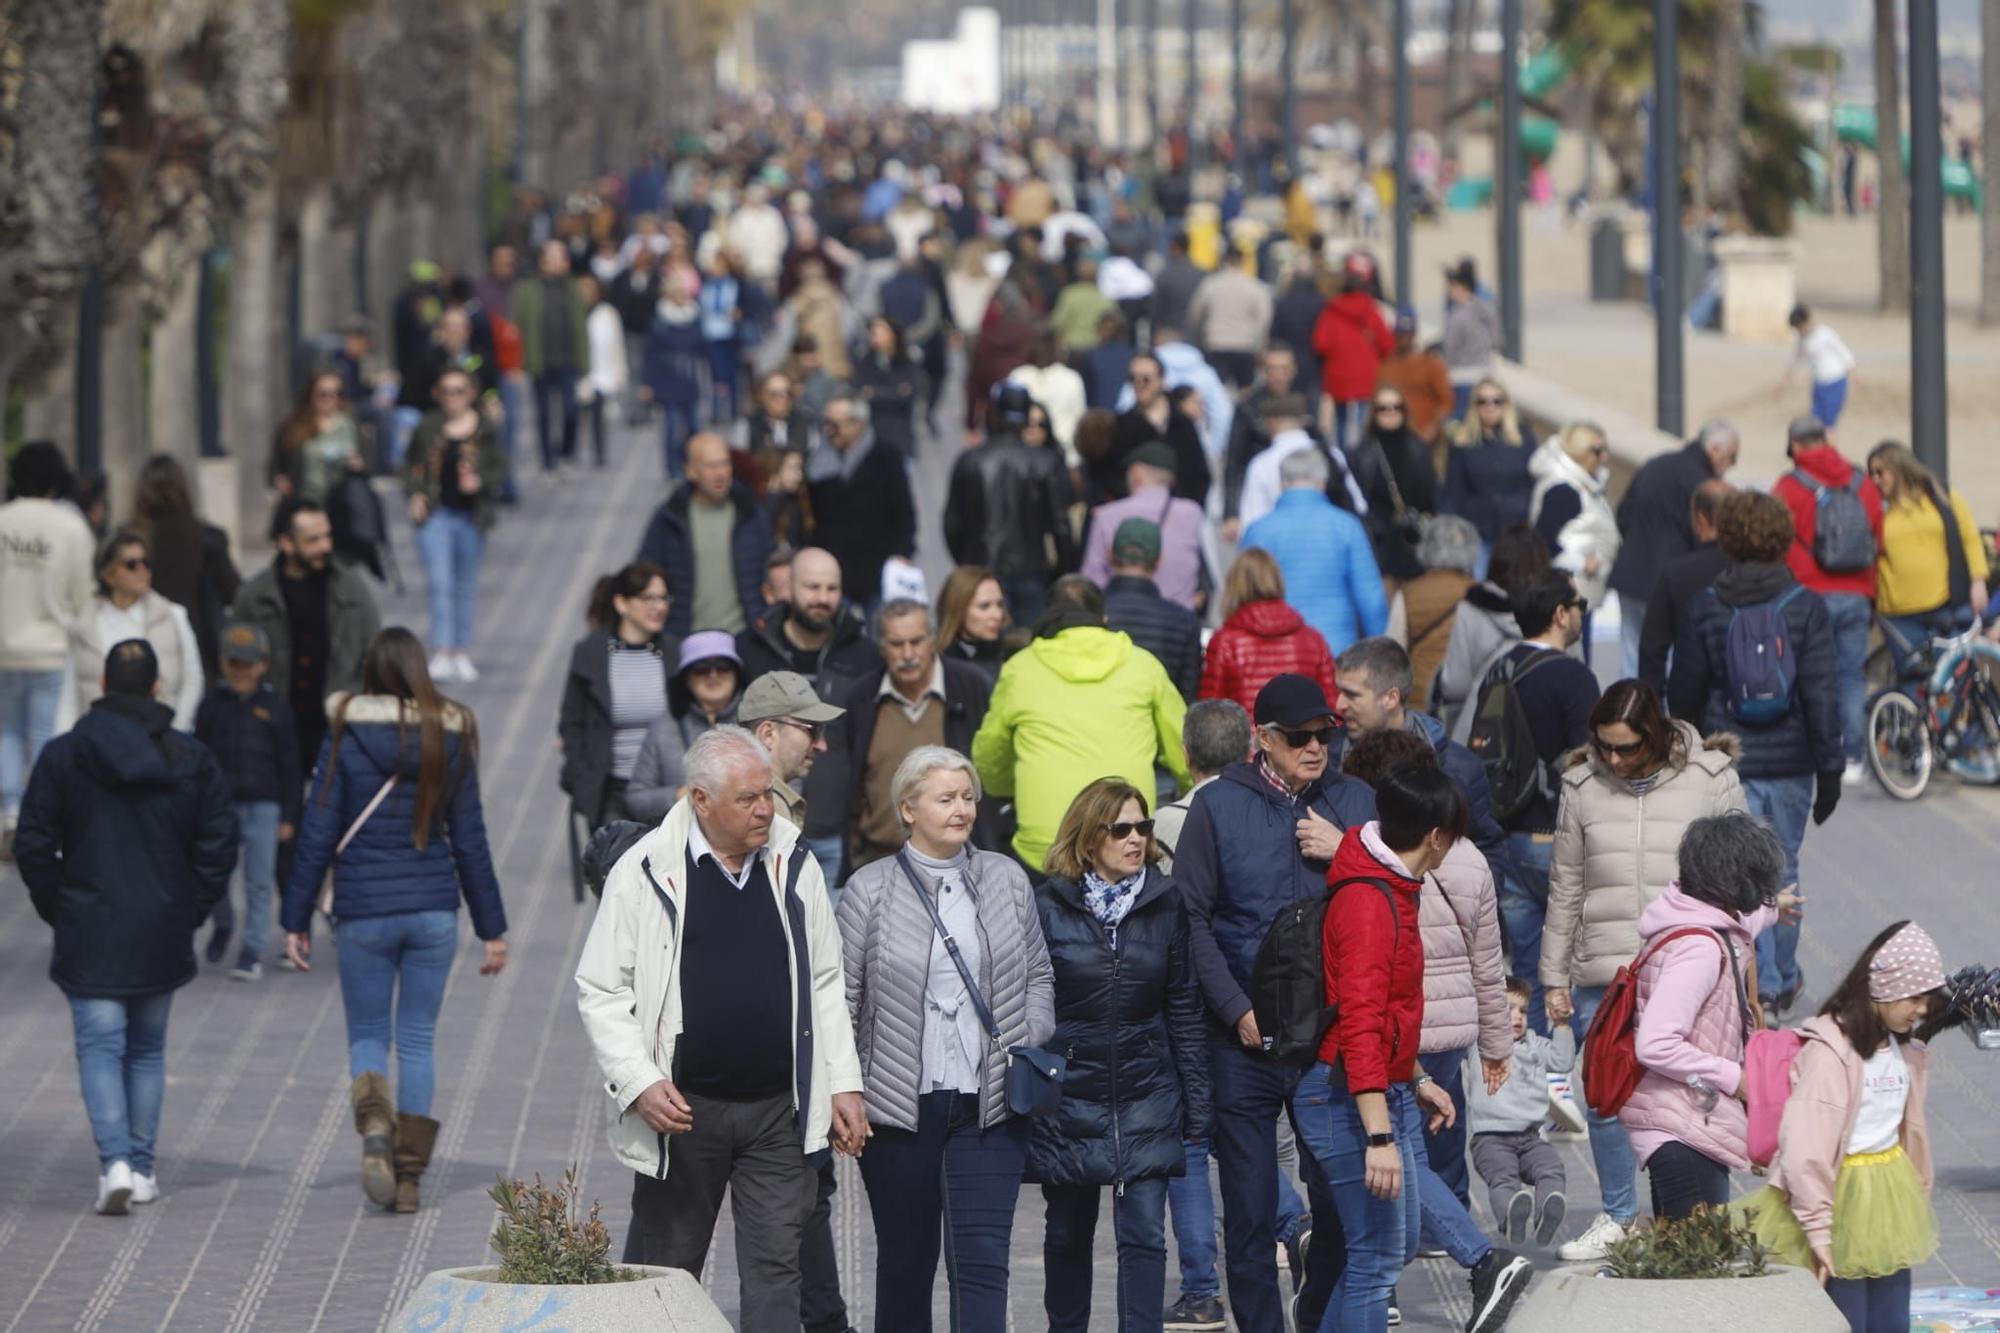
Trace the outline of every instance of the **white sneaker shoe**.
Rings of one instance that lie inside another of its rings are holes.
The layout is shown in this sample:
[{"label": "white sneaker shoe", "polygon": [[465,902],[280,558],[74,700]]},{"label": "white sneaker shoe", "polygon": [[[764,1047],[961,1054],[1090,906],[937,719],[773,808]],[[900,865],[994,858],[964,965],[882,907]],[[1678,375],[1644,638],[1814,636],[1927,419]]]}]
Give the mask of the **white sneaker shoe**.
[{"label": "white sneaker shoe", "polygon": [[455,660],[449,652],[439,651],[429,661],[429,672],[434,682],[448,682],[455,678]]},{"label": "white sneaker shoe", "polygon": [[140,1175],[135,1173],[132,1177],[132,1185],[130,1201],[134,1205],[144,1205],[156,1202],[161,1195],[155,1175]]},{"label": "white sneaker shoe", "polygon": [[1576,1239],[1558,1246],[1558,1255],[1564,1262],[1591,1262],[1603,1259],[1609,1246],[1625,1238],[1626,1229],[1606,1214],[1599,1214],[1587,1230]]},{"label": "white sneaker shoe", "polygon": [[1842,777],[1842,785],[1846,788],[1852,788],[1866,784],[1869,779],[1868,769],[1861,760],[1848,760],[1845,765]]},{"label": "white sneaker shoe", "polygon": [[101,1174],[96,1203],[96,1212],[102,1215],[122,1216],[127,1214],[134,1189],[134,1178],[128,1164],[123,1161],[115,1161]]},{"label": "white sneaker shoe", "polygon": [[479,678],[479,673],[465,652],[455,653],[453,659],[454,669],[456,678],[459,682],[468,684],[476,682]]}]

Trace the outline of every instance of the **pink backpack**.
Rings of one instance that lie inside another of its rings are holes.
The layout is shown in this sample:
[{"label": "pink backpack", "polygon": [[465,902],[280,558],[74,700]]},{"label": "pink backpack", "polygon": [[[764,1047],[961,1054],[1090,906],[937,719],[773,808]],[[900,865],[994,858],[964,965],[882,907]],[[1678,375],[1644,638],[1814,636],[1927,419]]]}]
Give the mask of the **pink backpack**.
[{"label": "pink backpack", "polygon": [[1748,1114],[1747,1153],[1754,1166],[1767,1167],[1776,1155],[1783,1112],[1793,1084],[1792,1071],[1795,1060],[1804,1043],[1800,1031],[1789,1029],[1761,1029],[1750,1034],[1747,1044],[1742,1082]]}]

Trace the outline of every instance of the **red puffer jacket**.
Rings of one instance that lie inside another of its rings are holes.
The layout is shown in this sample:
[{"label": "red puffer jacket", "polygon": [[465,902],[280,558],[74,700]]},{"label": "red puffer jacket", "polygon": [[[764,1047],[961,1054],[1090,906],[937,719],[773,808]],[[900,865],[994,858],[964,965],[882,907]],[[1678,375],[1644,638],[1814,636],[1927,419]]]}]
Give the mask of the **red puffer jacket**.
[{"label": "red puffer jacket", "polygon": [[1394,352],[1394,340],[1372,297],[1364,291],[1348,291],[1333,297],[1321,311],[1313,332],[1314,350],[1321,360],[1323,389],[1335,402],[1354,402],[1370,398],[1376,389],[1381,362]]},{"label": "red puffer jacket", "polygon": [[1349,1094],[1386,1091],[1389,1084],[1411,1079],[1419,1049],[1423,1008],[1423,952],[1419,913],[1420,882],[1408,877],[1380,838],[1376,821],[1348,829],[1328,871],[1329,887],[1353,877],[1384,879],[1393,889],[1394,911],[1377,888],[1363,884],[1348,885],[1333,896],[1326,912],[1322,943],[1327,994],[1338,1015],[1321,1043],[1319,1057],[1327,1063],[1341,1062]]},{"label": "red puffer jacket", "polygon": [[1266,683],[1277,674],[1292,673],[1303,675],[1320,683],[1330,703],[1335,697],[1335,663],[1325,640],[1286,602],[1271,600],[1242,605],[1212,637],[1207,647],[1198,694],[1199,699],[1234,699],[1253,717],[1256,697]]}]

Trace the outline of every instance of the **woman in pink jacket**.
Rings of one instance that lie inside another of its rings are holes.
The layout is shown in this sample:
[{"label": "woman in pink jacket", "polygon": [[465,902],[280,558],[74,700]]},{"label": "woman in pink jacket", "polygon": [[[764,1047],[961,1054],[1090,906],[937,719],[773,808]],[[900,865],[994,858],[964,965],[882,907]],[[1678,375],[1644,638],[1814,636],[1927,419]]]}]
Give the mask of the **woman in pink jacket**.
[{"label": "woman in pink jacket", "polygon": [[1760,1239],[1784,1261],[1813,1269],[1855,1333],[1902,1332],[1910,1327],[1911,1269],[1936,1252],[1937,1222],[1929,1201],[1932,1167],[1924,1109],[1928,1049],[1912,1035],[1946,978],[1937,946],[1922,928],[1904,920],[1887,928],[1868,946],[1836,992],[1803,1030],[1768,1186],[1741,1203]]},{"label": "woman in pink jacket", "polygon": [[1755,1021],[1744,983],[1758,933],[1773,922],[1785,856],[1771,828],[1743,812],[1734,812],[1694,820],[1679,845],[1680,878],[1641,912],[1638,931],[1645,942],[1638,958],[1635,1053],[1644,1073],[1619,1115],[1637,1159],[1649,1176],[1655,1218],[1684,1219],[1699,1206],[1727,1204],[1730,1170],[1748,1170],[1746,1109],[1739,1099],[1747,1040]]}]

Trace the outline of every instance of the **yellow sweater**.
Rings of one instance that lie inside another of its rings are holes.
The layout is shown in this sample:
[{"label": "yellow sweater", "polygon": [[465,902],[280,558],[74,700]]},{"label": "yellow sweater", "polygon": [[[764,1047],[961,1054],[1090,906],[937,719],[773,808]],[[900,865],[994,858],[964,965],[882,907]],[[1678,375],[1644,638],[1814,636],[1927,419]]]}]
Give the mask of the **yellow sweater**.
[{"label": "yellow sweater", "polygon": [[[1885,510],[1878,566],[1877,611],[1884,615],[1913,615],[1941,608],[1949,598],[1949,567],[1943,520],[1936,506],[1924,497],[1914,501],[1892,504]],[[1954,490],[1949,497],[1964,548],[1971,578],[1986,579],[1989,571],[1983,540],[1964,499]]]}]

